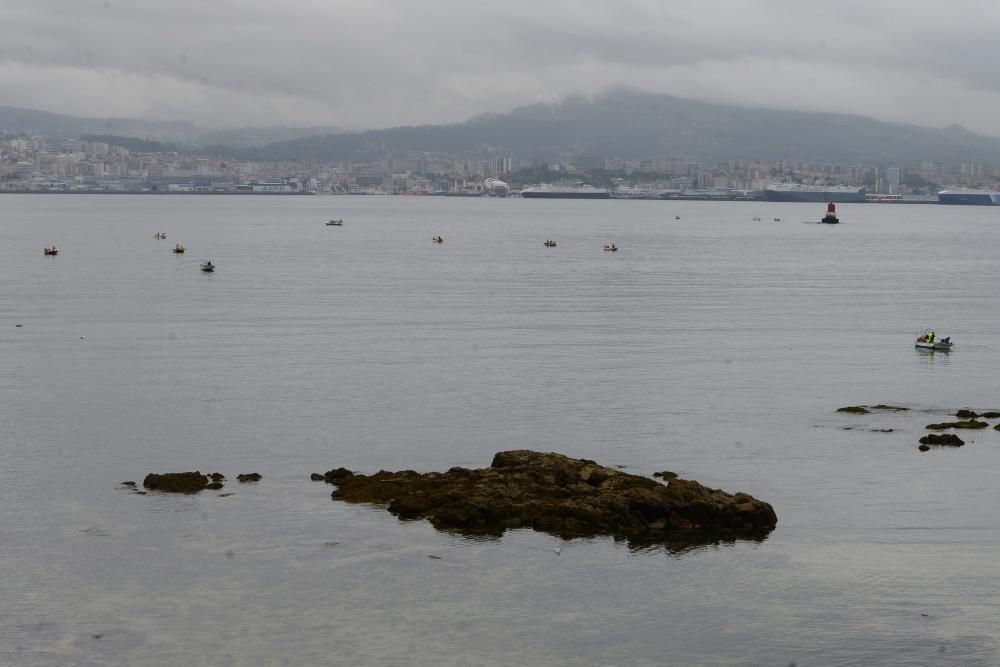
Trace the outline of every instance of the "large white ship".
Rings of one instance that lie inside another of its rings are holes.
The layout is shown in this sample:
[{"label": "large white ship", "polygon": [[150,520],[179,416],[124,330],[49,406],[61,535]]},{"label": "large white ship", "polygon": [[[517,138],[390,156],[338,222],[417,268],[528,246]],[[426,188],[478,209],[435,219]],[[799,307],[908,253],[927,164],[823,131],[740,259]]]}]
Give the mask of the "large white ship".
[{"label": "large white ship", "polygon": [[823,185],[806,185],[791,183],[771,183],[764,189],[764,197],[766,201],[809,202],[864,203],[866,193],[864,187]]}]

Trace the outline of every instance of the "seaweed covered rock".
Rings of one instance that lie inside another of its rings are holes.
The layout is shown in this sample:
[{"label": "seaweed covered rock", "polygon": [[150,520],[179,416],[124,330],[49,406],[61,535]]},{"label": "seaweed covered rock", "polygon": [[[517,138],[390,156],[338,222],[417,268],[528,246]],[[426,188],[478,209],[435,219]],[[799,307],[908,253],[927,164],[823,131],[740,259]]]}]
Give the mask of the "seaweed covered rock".
[{"label": "seaweed covered rock", "polygon": [[864,406],[848,406],[844,407],[838,408],[837,412],[842,412],[854,414],[869,414],[870,410]]},{"label": "seaweed covered rock", "polygon": [[156,474],[148,474],[143,481],[143,487],[150,489],[165,492],[190,494],[196,493],[209,487],[209,478],[198,471],[187,472]]},{"label": "seaweed covered rock", "polygon": [[970,421],[946,422],[929,424],[925,427],[929,430],[964,429],[983,429],[988,427],[988,423],[974,420],[968,420]]},{"label": "seaweed covered rock", "polygon": [[332,498],[345,501],[384,504],[390,512],[404,519],[428,518],[436,528],[497,535],[514,528],[531,528],[565,537],[604,534],[650,542],[689,539],[691,543],[734,538],[762,539],[775,527],[777,518],[771,505],[743,493],[732,494],[709,488],[691,480],[671,479],[668,484],[559,454],[519,450],[496,453],[489,469],[452,468],[446,472],[421,474],[410,470],[398,472],[381,471],[372,475],[338,474]]},{"label": "seaweed covered rock", "polygon": [[985,429],[990,425],[987,423],[982,421],[972,420],[968,421],[960,421],[954,423],[954,428],[959,429]]},{"label": "seaweed covered rock", "polygon": [[957,447],[963,446],[966,443],[956,435],[952,434],[931,434],[920,438],[919,442],[923,445],[950,446]]}]

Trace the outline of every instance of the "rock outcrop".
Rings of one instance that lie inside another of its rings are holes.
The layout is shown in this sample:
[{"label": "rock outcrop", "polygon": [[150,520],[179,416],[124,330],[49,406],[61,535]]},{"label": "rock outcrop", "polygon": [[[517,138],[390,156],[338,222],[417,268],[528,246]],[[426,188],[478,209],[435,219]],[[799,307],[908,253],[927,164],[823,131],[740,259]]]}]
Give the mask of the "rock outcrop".
[{"label": "rock outcrop", "polygon": [[974,420],[968,420],[970,421],[946,422],[929,424],[925,427],[929,430],[964,429],[983,429],[988,427],[988,423]]},{"label": "rock outcrop", "polygon": [[956,435],[952,434],[932,434],[919,438],[920,445],[950,446],[957,447],[962,446],[966,443]]},{"label": "rock outcrop", "polygon": [[[197,471],[188,472],[157,474],[148,474],[143,481],[143,486],[148,489],[166,492],[192,494],[210,487],[209,477]],[[222,485],[218,481],[210,484],[218,484],[219,489]]]},{"label": "rock outcrop", "polygon": [[262,475],[258,473],[251,473],[247,474],[240,474],[237,476],[237,480],[242,483],[251,482],[256,482],[262,480]]},{"label": "rock outcrop", "polygon": [[519,450],[496,453],[490,468],[473,470],[456,467],[442,473],[419,473],[409,470],[398,472],[381,471],[373,475],[354,474],[343,468],[328,472],[325,478],[338,486],[331,497],[342,501],[384,504],[390,512],[403,519],[427,518],[438,529],[498,535],[512,528],[530,528],[565,537],[605,534],[648,543],[685,541],[689,544],[739,538],[762,539],[775,527],[777,519],[772,506],[743,493],[732,494],[709,488],[691,480],[671,479],[668,484],[559,454]]}]

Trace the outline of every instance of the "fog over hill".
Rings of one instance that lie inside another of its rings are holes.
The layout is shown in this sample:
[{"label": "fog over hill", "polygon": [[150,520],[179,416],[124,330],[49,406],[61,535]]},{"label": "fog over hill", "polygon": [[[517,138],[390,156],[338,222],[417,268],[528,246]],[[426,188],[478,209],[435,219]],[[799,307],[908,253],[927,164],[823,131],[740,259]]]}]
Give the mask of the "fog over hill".
[{"label": "fog over hill", "polygon": [[335,128],[247,128],[240,130],[210,130],[187,123],[144,121],[129,119],[83,119],[35,111],[0,107],[0,131],[27,132],[72,138],[86,134],[123,135],[187,145],[214,154],[256,160],[363,161],[425,153],[446,154],[457,157],[508,157],[551,159],[585,155],[626,159],[686,157],[702,161],[798,159],[829,163],[882,163],[915,164],[923,161],[1000,163],[1000,138],[977,135],[958,126],[931,128],[887,122],[856,115],[788,111],[723,105],[629,90],[615,90],[593,98],[571,97],[557,103],[524,106],[507,113],[484,114],[458,124],[409,126],[359,132],[335,132]]},{"label": "fog over hill", "polygon": [[886,122],[861,116],[745,108],[631,91],[613,91],[594,98],[572,97],[554,104],[536,104],[515,109],[510,113],[481,115],[461,124],[413,126],[304,138],[236,152],[232,155],[254,159],[365,160],[423,152],[447,153],[458,156],[510,156],[547,159],[575,155],[591,155],[627,159],[684,156],[704,161],[796,159],[838,163],[877,162],[917,163],[925,160],[952,163],[967,161],[1000,162],[1000,139],[975,134],[957,126],[941,129]]}]

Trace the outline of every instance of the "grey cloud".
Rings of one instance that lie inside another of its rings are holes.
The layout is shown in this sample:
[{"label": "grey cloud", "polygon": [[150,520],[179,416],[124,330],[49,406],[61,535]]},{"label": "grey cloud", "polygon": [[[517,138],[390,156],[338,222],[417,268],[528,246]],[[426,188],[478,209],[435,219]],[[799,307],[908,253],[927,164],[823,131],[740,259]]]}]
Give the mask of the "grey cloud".
[{"label": "grey cloud", "polygon": [[1000,8],[983,2],[953,2],[946,12],[928,3],[842,1],[822,4],[788,0],[735,0],[712,3],[618,0],[459,2],[455,0],[300,0],[291,4],[259,0],[128,0],[33,0],[5,10],[0,33],[0,103],[100,115],[138,114],[213,121],[215,125],[266,124],[333,124],[358,127],[455,120],[575,92],[593,92],[619,84],[739,104],[848,111],[937,124],[960,122],[1000,135],[1000,121],[993,119],[1000,100],[1000,77],[992,64],[1000,60],[1000,46],[993,37],[1000,25]]}]

